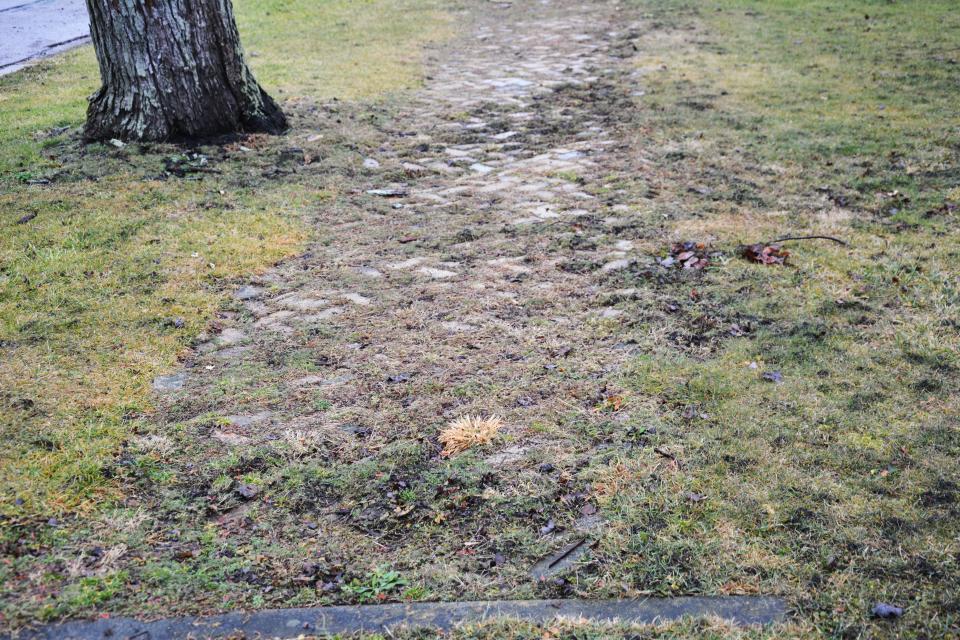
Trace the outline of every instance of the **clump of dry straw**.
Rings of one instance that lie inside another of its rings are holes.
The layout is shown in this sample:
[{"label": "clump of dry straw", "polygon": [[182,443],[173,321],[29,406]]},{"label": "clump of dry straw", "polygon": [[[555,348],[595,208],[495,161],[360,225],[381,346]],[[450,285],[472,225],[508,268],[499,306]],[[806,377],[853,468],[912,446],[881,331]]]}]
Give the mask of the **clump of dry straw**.
[{"label": "clump of dry straw", "polygon": [[439,441],[444,447],[442,455],[448,457],[464,451],[472,447],[489,443],[503,426],[503,420],[498,416],[485,417],[466,415],[451,421],[445,429],[440,432]]}]

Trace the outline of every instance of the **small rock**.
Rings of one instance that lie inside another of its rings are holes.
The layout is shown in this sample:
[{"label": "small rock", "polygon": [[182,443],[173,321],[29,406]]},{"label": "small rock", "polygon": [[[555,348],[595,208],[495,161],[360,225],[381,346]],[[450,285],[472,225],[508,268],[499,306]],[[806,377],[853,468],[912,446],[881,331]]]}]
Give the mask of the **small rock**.
[{"label": "small rock", "polygon": [[783,376],[781,372],[777,371],[769,371],[762,374],[762,379],[769,382],[777,383],[781,383],[783,380]]},{"label": "small rock", "polygon": [[903,608],[893,605],[885,603],[876,603],[871,610],[872,615],[878,618],[887,619],[893,619],[900,618],[903,614]]},{"label": "small rock", "polygon": [[247,499],[251,499],[255,497],[259,494],[259,489],[257,486],[250,484],[241,484],[237,487],[236,491],[242,498]]},{"label": "small rock", "polygon": [[363,160],[363,167],[370,169],[375,169],[380,167],[380,163],[375,159],[371,158],[367,158]]}]

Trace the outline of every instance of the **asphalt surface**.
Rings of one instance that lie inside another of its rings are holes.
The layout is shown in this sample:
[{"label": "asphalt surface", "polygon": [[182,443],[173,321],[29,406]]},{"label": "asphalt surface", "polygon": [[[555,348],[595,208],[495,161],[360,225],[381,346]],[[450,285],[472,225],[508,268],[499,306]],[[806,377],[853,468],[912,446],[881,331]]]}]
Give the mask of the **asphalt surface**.
[{"label": "asphalt surface", "polygon": [[31,61],[48,56],[89,41],[88,17],[84,0],[0,0],[0,75],[10,73],[25,66]]}]

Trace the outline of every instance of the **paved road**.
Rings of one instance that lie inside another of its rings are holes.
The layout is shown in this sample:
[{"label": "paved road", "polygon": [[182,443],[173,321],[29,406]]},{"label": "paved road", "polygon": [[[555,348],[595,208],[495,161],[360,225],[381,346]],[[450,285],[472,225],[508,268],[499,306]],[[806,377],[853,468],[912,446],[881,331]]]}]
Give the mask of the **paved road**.
[{"label": "paved road", "polygon": [[15,71],[34,59],[44,57],[88,41],[88,19],[84,0],[0,0],[0,75]]}]

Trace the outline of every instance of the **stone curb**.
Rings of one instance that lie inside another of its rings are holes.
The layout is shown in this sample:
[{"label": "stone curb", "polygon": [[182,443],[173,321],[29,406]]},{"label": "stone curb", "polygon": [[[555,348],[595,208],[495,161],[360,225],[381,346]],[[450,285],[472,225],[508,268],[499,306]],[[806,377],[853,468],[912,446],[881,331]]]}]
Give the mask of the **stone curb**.
[{"label": "stone curb", "polygon": [[559,617],[590,620],[641,623],[667,622],[686,617],[716,616],[740,625],[762,625],[784,620],[787,608],[781,599],[772,597],[730,596],[726,597],[698,597],[654,598],[643,600],[538,600],[451,602],[342,606],[260,611],[200,617],[189,617],[143,622],[130,618],[117,618],[72,622],[22,631],[16,638],[26,640],[161,640],[235,637],[288,638],[383,631],[400,627],[448,630],[464,623],[501,618],[511,618],[534,622],[545,622]]}]

